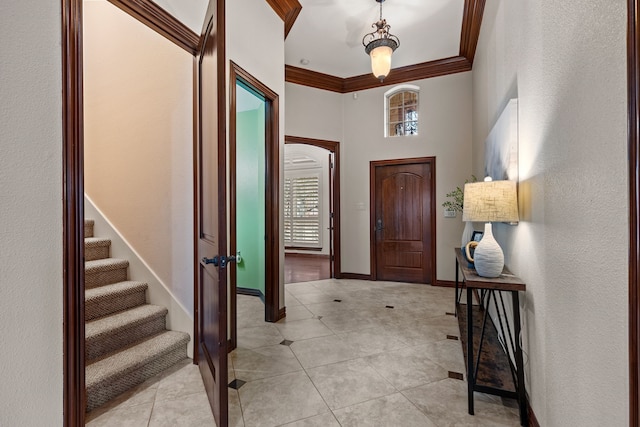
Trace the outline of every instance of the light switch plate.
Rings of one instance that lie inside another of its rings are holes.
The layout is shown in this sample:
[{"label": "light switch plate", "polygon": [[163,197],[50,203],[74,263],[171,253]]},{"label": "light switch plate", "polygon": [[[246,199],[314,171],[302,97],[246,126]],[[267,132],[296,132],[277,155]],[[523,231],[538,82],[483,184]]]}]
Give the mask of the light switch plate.
[{"label": "light switch plate", "polygon": [[456,216],[456,211],[452,210],[444,209],[444,217],[447,218],[455,218]]}]

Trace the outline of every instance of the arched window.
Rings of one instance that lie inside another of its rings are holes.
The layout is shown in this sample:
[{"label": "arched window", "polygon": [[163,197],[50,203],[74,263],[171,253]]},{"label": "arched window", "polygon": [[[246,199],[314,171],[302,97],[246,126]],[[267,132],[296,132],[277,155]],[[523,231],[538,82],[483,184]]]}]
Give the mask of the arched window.
[{"label": "arched window", "polygon": [[409,135],[418,135],[418,125],[419,87],[412,85],[402,85],[396,87],[385,93],[385,136],[390,137]]}]

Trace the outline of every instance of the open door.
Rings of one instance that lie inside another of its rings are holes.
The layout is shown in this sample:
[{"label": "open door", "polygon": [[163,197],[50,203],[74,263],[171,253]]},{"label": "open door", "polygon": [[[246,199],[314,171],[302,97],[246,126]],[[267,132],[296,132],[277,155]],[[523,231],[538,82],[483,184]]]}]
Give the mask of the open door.
[{"label": "open door", "polygon": [[194,336],[196,346],[194,351],[217,426],[223,427],[228,425],[227,354],[227,285],[226,277],[227,267],[226,180],[225,96],[224,0],[210,0],[203,28],[200,51],[196,59],[197,105],[197,140],[195,150],[195,216],[196,240],[195,244],[196,274],[195,302],[196,320]]}]

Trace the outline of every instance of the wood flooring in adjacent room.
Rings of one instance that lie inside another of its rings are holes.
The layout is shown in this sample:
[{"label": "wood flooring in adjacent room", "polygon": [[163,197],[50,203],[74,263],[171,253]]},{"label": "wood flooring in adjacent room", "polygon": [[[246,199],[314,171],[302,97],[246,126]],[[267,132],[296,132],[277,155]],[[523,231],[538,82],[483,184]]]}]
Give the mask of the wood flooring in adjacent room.
[{"label": "wood flooring in adjacent room", "polygon": [[328,256],[300,254],[289,254],[285,254],[284,273],[285,284],[305,282],[321,280],[330,278],[330,264]]}]

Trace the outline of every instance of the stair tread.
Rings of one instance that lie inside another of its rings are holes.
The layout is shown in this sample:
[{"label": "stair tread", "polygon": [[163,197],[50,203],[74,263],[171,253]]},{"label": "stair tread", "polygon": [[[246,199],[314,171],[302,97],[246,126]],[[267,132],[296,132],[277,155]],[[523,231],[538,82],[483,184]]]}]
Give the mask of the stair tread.
[{"label": "stair tread", "polygon": [[147,283],[135,281],[124,281],[85,290],[85,303],[91,301],[118,295],[135,293],[148,288]]},{"label": "stair tread", "polygon": [[96,237],[85,237],[84,239],[85,247],[109,246],[110,246],[111,242],[112,241],[108,238]]},{"label": "stair tread", "polygon": [[188,333],[173,331],[165,331],[148,339],[121,350],[87,365],[86,370],[86,386],[87,390],[114,376],[124,375],[143,366],[158,357],[180,346],[187,344],[190,339]]},{"label": "stair tread", "polygon": [[138,324],[143,323],[155,318],[166,315],[168,311],[166,307],[148,304],[136,307],[111,315],[87,322],[85,326],[85,340],[89,341],[97,339],[102,336],[113,333],[116,331],[130,328]]},{"label": "stair tread", "polygon": [[103,259],[85,261],[85,274],[94,272],[103,271],[114,270],[123,268],[127,268],[129,264],[128,260],[115,258],[105,258]]}]

